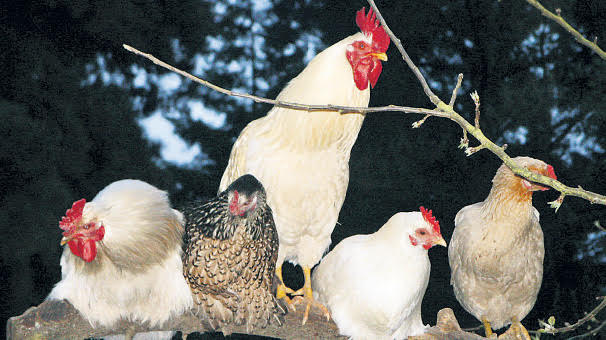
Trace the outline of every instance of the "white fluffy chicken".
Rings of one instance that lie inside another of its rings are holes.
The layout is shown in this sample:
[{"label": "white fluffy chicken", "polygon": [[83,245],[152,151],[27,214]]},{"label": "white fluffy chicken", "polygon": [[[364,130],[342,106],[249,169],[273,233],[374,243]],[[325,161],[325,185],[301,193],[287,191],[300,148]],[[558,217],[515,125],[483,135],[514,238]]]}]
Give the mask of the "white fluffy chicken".
[{"label": "white fluffy chicken", "polygon": [[[512,324],[512,331],[530,340],[528,333],[520,322],[530,311],[534,305],[542,282],[544,251],[543,234],[539,221],[539,214],[532,204],[532,192],[539,190],[547,190],[548,188],[531,182],[514,174],[504,163],[498,170],[492,181],[493,185],[488,197],[483,201],[465,207],[458,212],[455,218],[455,229],[451,239],[448,253],[451,272],[451,282],[457,299],[464,309],[484,323],[486,335],[490,336],[493,330]],[[557,179],[553,167],[539,160],[528,157],[517,157],[513,159],[517,164],[537,173]]]},{"label": "white fluffy chicken", "polygon": [[426,327],[421,320],[421,305],[430,275],[430,262],[428,256],[428,249],[435,245],[447,246],[442,237],[438,221],[432,216],[432,212],[420,207],[421,212],[401,212],[393,216],[375,234],[351,236],[340,242],[331,252],[326,255],[314,272],[313,277],[314,296],[327,306],[342,335],[349,336],[353,339],[399,339],[424,333]]},{"label": "white fluffy chicken", "polygon": [[[174,315],[179,315],[193,306],[193,301],[189,287],[183,276],[181,257],[182,249],[183,215],[171,207],[166,193],[145,182],[127,179],[112,183],[98,193],[90,203],[83,199],[74,203],[60,222],[60,228],[64,230],[61,245],[67,243],[61,258],[62,277],[46,299],[66,299],[94,326],[110,327],[121,318],[139,322],[147,322],[152,326],[161,324]],[[173,332],[151,332],[138,335],[134,338],[171,339]]]},{"label": "white fluffy chicken", "polygon": [[[305,324],[311,304],[322,308],[327,316],[326,308],[314,301],[311,286],[311,268],[319,261],[331,242],[330,236],[336,223],[348,187],[350,154],[364,119],[364,114],[343,114],[332,111],[305,111],[274,107],[266,116],[249,123],[241,133],[233,147],[228,164],[220,183],[219,192],[224,191],[234,180],[247,173],[254,175],[262,182],[267,192],[268,203],[272,209],[280,241],[276,272],[281,282],[277,291],[277,298],[284,298],[290,303],[286,293],[305,296],[294,303],[307,302],[303,320]],[[291,80],[276,99],[282,101],[309,104],[327,104],[362,107],[368,107],[370,95],[370,87],[374,87],[382,70],[381,61],[388,60],[385,52],[389,45],[389,38],[371,10],[365,16],[365,8],[357,12],[356,22],[361,32],[348,37],[319,53],[298,76]],[[296,292],[284,285],[282,278],[282,265],[285,260],[302,266],[305,277],[304,287]]]}]

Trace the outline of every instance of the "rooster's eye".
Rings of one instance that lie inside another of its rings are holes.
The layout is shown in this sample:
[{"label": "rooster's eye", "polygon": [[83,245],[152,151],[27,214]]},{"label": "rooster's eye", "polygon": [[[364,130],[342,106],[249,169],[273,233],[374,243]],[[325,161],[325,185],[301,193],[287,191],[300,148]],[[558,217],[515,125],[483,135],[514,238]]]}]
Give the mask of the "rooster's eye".
[{"label": "rooster's eye", "polygon": [[366,48],[365,47],[365,44],[362,42],[359,43],[359,48],[362,49]]},{"label": "rooster's eye", "polygon": [[426,233],[424,230],[422,230],[418,233],[423,236],[427,234]]}]

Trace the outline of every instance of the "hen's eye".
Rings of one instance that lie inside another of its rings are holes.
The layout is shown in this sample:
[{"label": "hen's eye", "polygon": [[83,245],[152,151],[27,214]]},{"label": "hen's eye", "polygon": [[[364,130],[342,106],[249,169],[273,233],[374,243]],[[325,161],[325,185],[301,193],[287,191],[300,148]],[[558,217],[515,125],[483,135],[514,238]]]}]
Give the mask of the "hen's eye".
[{"label": "hen's eye", "polygon": [[426,233],[424,230],[422,230],[418,233],[423,236],[427,234]]},{"label": "hen's eye", "polygon": [[362,49],[364,49],[365,48],[365,44],[361,42],[359,44],[359,48]]}]

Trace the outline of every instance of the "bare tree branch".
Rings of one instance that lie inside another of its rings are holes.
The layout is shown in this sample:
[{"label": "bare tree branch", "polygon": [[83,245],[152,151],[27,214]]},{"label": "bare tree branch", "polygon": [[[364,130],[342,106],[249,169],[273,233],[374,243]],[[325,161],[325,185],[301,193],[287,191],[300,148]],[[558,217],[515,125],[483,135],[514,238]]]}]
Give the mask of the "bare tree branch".
[{"label": "bare tree branch", "polygon": [[[595,297],[599,300],[602,300],[591,312],[587,313],[584,317],[580,319],[574,324],[565,326],[560,328],[546,327],[537,331],[532,331],[531,333],[539,334],[540,333],[553,334],[570,332],[575,330],[584,324],[590,321],[594,321],[596,316],[600,311],[606,307],[606,296]],[[595,328],[592,332],[588,332],[588,334],[595,332]],[[604,325],[602,324],[600,328]]]},{"label": "bare tree branch", "polygon": [[[446,118],[454,121],[478,140],[483,148],[488,149],[500,158],[515,174],[530,180],[553,188],[565,195],[583,198],[591,202],[606,205],[606,196],[595,193],[578,188],[569,187],[558,181],[546,176],[541,175],[519,166],[504,152],[505,148],[497,145],[487,138],[480,129],[475,127],[468,122],[450,106],[441,101],[438,102],[437,110],[390,105],[381,107],[352,107],[332,105],[309,105],[273,100],[244,93],[236,92],[222,88],[207,81],[194,76],[182,70],[176,68],[158,59],[152,55],[140,51],[124,43],[123,48],[136,54],[143,56],[158,65],[166,68],[214,90],[232,96],[246,98],[256,101],[297,110],[312,111],[333,111],[345,114],[352,113],[369,113],[390,111],[397,112],[414,113]],[[424,80],[419,72],[420,77]]]},{"label": "bare tree branch", "polygon": [[606,60],[606,52],[599,47],[596,42],[591,42],[564,20],[560,14],[559,8],[555,14],[546,9],[539,1],[535,0],[525,0],[530,4],[536,8],[540,11],[542,15],[552,20],[558,24],[571,34],[572,34],[577,41],[581,44],[586,46],[598,54],[602,59]]},{"label": "bare tree branch", "polygon": [[[517,165],[505,151],[506,146],[501,148],[485,136],[480,128],[472,125],[453,109],[453,106],[446,104],[442,101],[429,89],[426,81],[423,76],[405,51],[400,41],[387,26],[385,21],[379,10],[373,0],[367,0],[380,20],[391,40],[395,43],[403,58],[409,66],[420,82],[430,100],[436,105],[438,110],[442,111],[447,114],[445,118],[451,119],[461,126],[466,131],[471,134],[480,142],[480,146],[475,148],[486,148],[496,155],[517,175],[525,178],[531,181],[546,185],[558,191],[565,196],[574,196],[586,199],[592,203],[596,203],[606,205],[606,196],[576,188],[568,187],[558,181],[546,176],[540,175]],[[463,141],[467,138],[465,133]],[[466,153],[471,152],[466,149]],[[557,207],[552,204],[552,207],[559,208]]]}]

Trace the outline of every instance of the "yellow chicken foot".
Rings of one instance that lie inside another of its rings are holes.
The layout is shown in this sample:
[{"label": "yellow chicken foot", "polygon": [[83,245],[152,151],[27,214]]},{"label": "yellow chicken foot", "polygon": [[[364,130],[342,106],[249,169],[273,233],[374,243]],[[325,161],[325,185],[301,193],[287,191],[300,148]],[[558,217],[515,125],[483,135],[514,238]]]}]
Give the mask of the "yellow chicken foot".
[{"label": "yellow chicken foot", "polygon": [[484,317],[482,317],[482,320],[481,320],[484,326],[485,332],[485,337],[488,338],[493,334],[491,326],[489,321]]},{"label": "yellow chicken foot", "polygon": [[284,299],[284,300],[293,311],[297,311],[296,310],[295,306],[292,301],[288,296],[287,294],[295,294],[296,292],[292,289],[286,286],[284,283],[282,275],[282,267],[281,265],[276,268],[276,274],[278,277],[280,281],[280,283],[277,288],[276,293],[276,298],[279,299]]},{"label": "yellow chicken foot", "polygon": [[[308,318],[310,309],[313,304],[315,306],[321,310],[328,321],[330,320],[330,314],[328,310],[325,306],[318,302],[313,298],[313,293],[311,287],[311,268],[303,265],[303,269],[305,280],[304,287],[296,292],[295,291],[294,295],[300,295],[293,298],[294,305],[296,305],[306,301],[306,306],[302,323],[304,326]],[[302,290],[303,296],[300,296]]]},{"label": "yellow chicken foot", "polygon": [[531,340],[531,338],[527,330],[526,329],[517,318],[518,317],[514,317],[513,319],[512,317],[512,323],[510,327],[506,333],[513,333],[512,335],[517,339],[527,340]]}]

